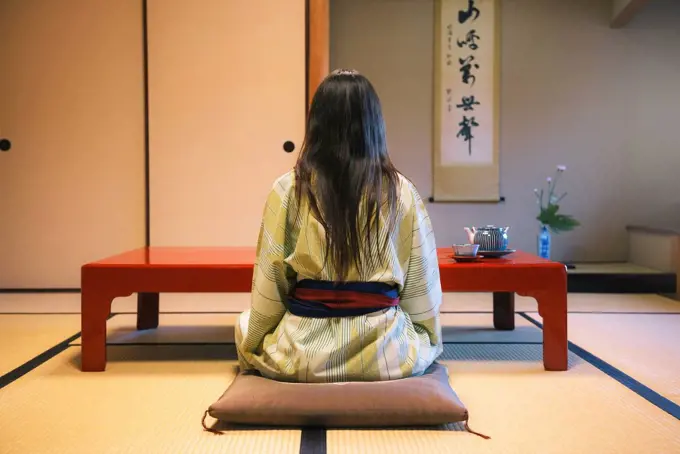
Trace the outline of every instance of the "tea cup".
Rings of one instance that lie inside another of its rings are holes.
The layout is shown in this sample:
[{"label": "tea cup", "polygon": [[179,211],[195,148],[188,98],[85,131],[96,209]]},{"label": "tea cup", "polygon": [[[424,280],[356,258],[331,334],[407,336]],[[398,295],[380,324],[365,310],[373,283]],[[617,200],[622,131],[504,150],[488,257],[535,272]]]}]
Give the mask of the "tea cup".
[{"label": "tea cup", "polygon": [[475,257],[477,254],[479,248],[479,244],[457,244],[453,245],[454,255],[458,257]]}]

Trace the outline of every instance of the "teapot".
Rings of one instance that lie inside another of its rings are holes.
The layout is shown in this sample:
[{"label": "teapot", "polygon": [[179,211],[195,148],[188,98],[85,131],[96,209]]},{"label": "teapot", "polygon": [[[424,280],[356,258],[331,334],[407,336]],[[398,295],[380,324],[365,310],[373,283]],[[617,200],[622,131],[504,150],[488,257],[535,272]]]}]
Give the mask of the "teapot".
[{"label": "teapot", "polygon": [[509,243],[507,232],[510,227],[497,227],[492,225],[488,225],[484,227],[464,227],[465,231],[468,236],[469,244],[478,244],[480,252],[483,251],[502,251],[507,249]]}]

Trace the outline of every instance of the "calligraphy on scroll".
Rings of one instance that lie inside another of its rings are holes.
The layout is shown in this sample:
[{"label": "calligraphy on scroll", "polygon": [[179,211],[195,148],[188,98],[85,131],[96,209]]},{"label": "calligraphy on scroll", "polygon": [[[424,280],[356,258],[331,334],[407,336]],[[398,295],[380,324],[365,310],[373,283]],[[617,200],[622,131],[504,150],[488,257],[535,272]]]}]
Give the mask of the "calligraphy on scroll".
[{"label": "calligraphy on scroll", "polygon": [[440,32],[439,40],[438,71],[437,98],[440,137],[439,152],[440,165],[487,165],[494,163],[496,121],[495,108],[496,91],[495,77],[498,70],[496,58],[497,53],[495,35],[496,13],[496,0],[438,0],[441,4],[438,28]]}]

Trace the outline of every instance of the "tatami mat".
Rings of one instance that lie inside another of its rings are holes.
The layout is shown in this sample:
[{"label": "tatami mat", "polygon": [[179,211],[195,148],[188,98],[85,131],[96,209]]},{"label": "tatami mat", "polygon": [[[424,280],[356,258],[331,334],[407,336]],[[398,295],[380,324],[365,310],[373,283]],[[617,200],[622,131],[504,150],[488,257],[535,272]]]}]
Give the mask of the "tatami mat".
[{"label": "tatami mat", "polygon": [[446,349],[443,363],[449,367],[452,384],[470,411],[470,424],[473,429],[491,436],[492,440],[484,440],[461,431],[433,430],[330,430],[327,434],[328,453],[455,453],[553,454],[598,453],[634,454],[641,453],[680,453],[680,422],[593,367],[570,354],[570,371],[549,374],[542,369],[540,345],[453,345]]},{"label": "tatami mat", "polygon": [[[600,294],[572,293],[568,296],[568,312],[614,312],[619,313],[634,312],[638,313],[647,312],[680,313],[680,302],[655,294]],[[527,312],[537,311],[537,304],[535,299],[517,296],[515,304],[516,311]],[[466,307],[468,299],[466,298],[459,301],[458,307]],[[447,294],[447,298],[455,298],[458,294]],[[480,293],[478,297],[491,297]],[[487,310],[493,310],[490,302]],[[473,310],[471,309],[457,309],[461,310]],[[461,294],[467,297],[468,294]]]},{"label": "tatami mat", "polygon": [[29,315],[13,314],[11,315],[0,315],[0,376],[6,374],[47,350],[62,342],[80,331],[80,315],[61,314],[57,315]]},{"label": "tatami mat", "polygon": [[[569,312],[669,312],[680,313],[680,302],[656,295],[634,294],[569,294],[568,299]],[[233,294],[162,294],[160,300],[161,312],[211,312],[238,313],[249,308],[250,296],[247,292]],[[0,294],[0,313],[49,313],[80,312],[80,294],[58,294],[36,293],[34,294]],[[492,294],[479,293],[445,293],[442,308],[442,312],[492,312]],[[136,295],[115,299],[112,306],[112,312],[134,313],[137,309]],[[515,305],[517,311],[537,311],[537,305],[534,299],[517,295]]]},{"label": "tatami mat", "polygon": [[80,293],[0,293],[0,313],[41,313],[45,314],[54,313],[80,313],[81,308]]},{"label": "tatami mat", "polygon": [[569,337],[572,342],[646,385],[668,399],[680,405],[680,314],[569,314]]},{"label": "tatami mat", "polygon": [[[161,312],[227,312],[239,313],[249,308],[250,304],[250,293],[173,293],[169,294],[161,294],[160,301],[160,308]],[[137,306],[136,295],[131,298],[120,298],[115,300],[113,306],[113,312],[137,312]]]},{"label": "tatami mat", "polygon": [[136,326],[137,314],[118,314],[107,322],[107,343],[112,344],[122,344],[137,343],[146,344],[169,343],[234,343],[234,327],[238,314],[225,314],[221,313],[205,314],[189,313],[185,314],[160,314],[159,319],[159,325],[157,329],[137,331]]},{"label": "tatami mat", "polygon": [[[197,313],[191,314],[162,314],[158,330],[136,331],[136,314],[119,314],[108,321],[108,365],[105,373],[80,373],[78,338],[72,347],[0,390],[0,414],[13,416],[0,418],[0,453],[140,453],[300,453],[300,430],[233,430],[220,437],[203,432],[199,423],[203,412],[227,387],[234,375],[233,325],[237,314]],[[514,331],[494,331],[490,295],[447,294],[447,304],[462,312],[441,314],[446,348],[441,361],[449,367],[453,386],[470,410],[472,428],[493,437],[488,442],[452,426],[447,430],[380,430],[327,431],[328,453],[414,452],[517,453],[601,453],[680,452],[680,421],[570,352],[570,370],[557,373],[544,372],[542,362],[542,331],[518,314]],[[570,295],[570,310],[596,312],[569,314],[570,340],[676,402],[680,367],[677,349],[680,339],[680,304],[665,298],[645,295]],[[0,363],[22,349],[34,348],[21,355],[27,360],[79,331],[79,315],[0,315]],[[161,309],[169,312],[224,310],[224,300],[215,295],[163,295]],[[126,303],[133,312],[137,306],[134,297],[115,301],[113,309],[123,313]],[[517,311],[536,306],[534,301],[517,297]],[[7,299],[0,295],[0,307],[6,308]],[[24,306],[42,299],[22,300]],[[45,301],[36,306],[49,307]],[[529,314],[540,321],[537,313]]]},{"label": "tatami mat", "polygon": [[250,430],[232,431],[220,437],[203,431],[200,423],[204,410],[221,395],[234,377],[234,351],[226,346],[155,346],[151,347],[123,346],[109,349],[110,360],[106,373],[81,373],[78,369],[79,348],[72,347],[0,391],[0,450],[4,454],[48,453],[90,454],[123,453],[264,453],[299,454],[300,430]]},{"label": "tatami mat", "polygon": [[[664,312],[680,313],[680,302],[662,296],[651,294],[598,294],[570,293],[568,297],[568,311],[573,312]],[[445,293],[442,307],[442,311],[462,312],[469,311],[493,311],[492,295],[481,293]],[[532,298],[516,296],[515,301],[515,309],[520,312],[537,311],[537,302]]]},{"label": "tatami mat", "polygon": [[[680,313],[680,302],[659,295],[651,294],[568,294],[568,308],[569,312],[614,312],[619,313],[634,312],[638,313],[649,312]],[[524,307],[517,307],[517,311],[528,311],[532,310]]]},{"label": "tatami mat", "polygon": [[441,317],[442,331],[444,342],[455,343],[481,343],[492,342],[497,343],[512,342],[527,342],[542,343],[542,331],[519,315],[515,315],[515,329],[511,331],[498,331],[493,328],[493,313],[443,313]]},{"label": "tatami mat", "polygon": [[[680,302],[656,295],[632,294],[569,294],[568,299],[569,311],[574,312],[669,312],[680,313]],[[161,312],[226,312],[238,313],[249,308],[250,298],[249,293],[233,293],[231,294],[162,294],[160,300]],[[34,294],[0,294],[0,313],[28,313],[80,312],[80,294],[58,294],[36,293]],[[492,312],[492,294],[479,293],[445,293],[442,308],[442,312]],[[136,312],[137,308],[136,295],[115,299],[112,306],[112,312]],[[535,299],[517,296],[515,304],[517,311],[537,311]]]},{"label": "tatami mat", "polygon": [[[13,416],[0,418],[0,450],[3,454],[26,453],[236,453],[298,453],[300,448],[300,430],[240,430],[217,436],[201,431],[200,420],[203,410],[218,397],[233,379],[235,362],[233,346],[174,346],[114,346],[109,348],[109,365],[105,373],[82,373],[78,370],[80,349],[72,347],[0,391],[0,414]],[[542,369],[540,345],[466,345],[447,345],[442,361],[449,367],[453,386],[470,410],[472,428],[493,437],[487,440],[456,430],[374,430],[327,431],[328,453],[413,452],[454,453],[638,453],[642,452],[669,453],[680,451],[680,422],[572,354],[570,371],[550,374]]]},{"label": "tatami mat", "polygon": [[[151,330],[136,331],[136,314],[118,314],[107,322],[107,343],[112,344],[119,344],[212,343],[234,343],[234,328],[237,314],[190,314],[161,314],[159,318],[159,328]],[[496,343],[511,342],[529,342],[538,343],[542,342],[542,331],[519,315],[515,316],[515,331],[496,331],[493,327],[493,317],[491,313],[446,313],[441,315],[444,342],[492,342]],[[72,343],[79,344],[80,338]]]}]

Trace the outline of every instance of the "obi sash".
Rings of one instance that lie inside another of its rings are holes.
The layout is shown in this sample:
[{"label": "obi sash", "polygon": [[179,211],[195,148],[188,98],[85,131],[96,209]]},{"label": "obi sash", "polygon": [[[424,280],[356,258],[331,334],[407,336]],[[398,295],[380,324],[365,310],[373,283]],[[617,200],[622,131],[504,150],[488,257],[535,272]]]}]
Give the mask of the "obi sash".
[{"label": "obi sash", "polygon": [[324,281],[305,279],[297,283],[287,300],[287,309],[294,315],[315,318],[344,317],[362,315],[397,306],[399,302],[399,296],[397,286],[381,282],[361,282],[337,283],[330,281]]}]

